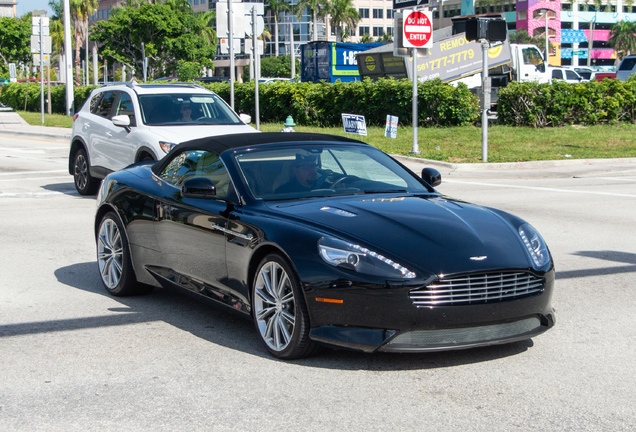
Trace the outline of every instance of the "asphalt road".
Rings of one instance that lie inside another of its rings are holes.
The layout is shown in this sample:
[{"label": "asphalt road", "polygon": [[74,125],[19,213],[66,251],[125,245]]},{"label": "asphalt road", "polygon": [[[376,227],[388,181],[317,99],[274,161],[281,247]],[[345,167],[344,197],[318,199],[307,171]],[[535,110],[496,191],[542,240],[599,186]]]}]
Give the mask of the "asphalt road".
[{"label": "asphalt road", "polygon": [[549,244],[556,263],[557,281],[553,303],[558,321],[554,329],[534,339],[502,346],[432,354],[368,354],[329,350],[314,358],[290,362],[274,361],[260,345],[251,322],[200,300],[171,291],[157,290],[149,296],[120,299],[109,296],[102,287],[96,267],[92,224],[96,200],[77,196],[67,171],[67,143],[0,136],[0,431],[188,431],[199,430],[224,431],[335,431],[439,430],[491,431],[532,430],[619,431],[634,430],[636,423],[636,302],[633,290],[636,270],[636,165],[632,162],[592,165],[501,167],[477,170],[441,167],[445,180],[438,190],[451,196],[513,212],[535,225]]}]

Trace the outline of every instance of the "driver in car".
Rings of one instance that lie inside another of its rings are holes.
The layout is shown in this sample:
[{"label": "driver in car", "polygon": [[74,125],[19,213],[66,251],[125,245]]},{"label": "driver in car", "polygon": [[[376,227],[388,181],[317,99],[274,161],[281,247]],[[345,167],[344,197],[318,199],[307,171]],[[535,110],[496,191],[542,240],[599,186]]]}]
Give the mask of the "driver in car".
[{"label": "driver in car", "polygon": [[292,168],[291,179],[286,183],[276,189],[276,193],[283,193],[304,192],[311,191],[314,187],[318,178],[317,169],[317,162],[315,156],[305,156],[297,154]]},{"label": "driver in car", "polygon": [[183,102],[180,106],[180,121],[189,122],[193,120],[191,114],[192,116],[192,107],[190,101],[185,101],[187,102]]}]

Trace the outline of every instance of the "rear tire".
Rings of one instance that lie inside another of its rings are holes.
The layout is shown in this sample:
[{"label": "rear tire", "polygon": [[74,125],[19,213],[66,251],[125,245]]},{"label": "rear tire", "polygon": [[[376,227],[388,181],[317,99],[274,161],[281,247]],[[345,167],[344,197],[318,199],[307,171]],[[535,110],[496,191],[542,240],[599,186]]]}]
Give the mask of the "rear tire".
[{"label": "rear tire", "polygon": [[100,184],[99,180],[92,177],[90,173],[90,164],[84,149],[80,148],[74,155],[73,168],[74,183],[77,191],[81,195],[92,195],[96,194]]},{"label": "rear tire", "polygon": [[270,254],[261,261],[252,284],[251,300],[254,322],[261,340],[270,354],[280,359],[290,360],[310,356],[318,349],[316,343],[309,339],[310,321],[298,278],[285,260],[277,254]]},{"label": "rear tire", "polygon": [[152,290],[152,287],[137,282],[130,255],[129,246],[125,232],[118,216],[113,212],[108,212],[103,217],[100,223],[97,238],[97,260],[101,279],[104,286],[109,293],[115,296],[128,296],[132,295],[145,294]]}]

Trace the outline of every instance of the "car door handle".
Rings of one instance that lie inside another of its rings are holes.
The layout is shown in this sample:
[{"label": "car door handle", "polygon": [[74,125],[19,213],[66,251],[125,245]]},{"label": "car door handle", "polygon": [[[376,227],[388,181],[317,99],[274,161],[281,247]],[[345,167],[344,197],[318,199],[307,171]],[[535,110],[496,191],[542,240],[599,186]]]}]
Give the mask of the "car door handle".
[{"label": "car door handle", "polygon": [[109,137],[112,137],[114,135],[110,132],[108,132],[105,134]]}]

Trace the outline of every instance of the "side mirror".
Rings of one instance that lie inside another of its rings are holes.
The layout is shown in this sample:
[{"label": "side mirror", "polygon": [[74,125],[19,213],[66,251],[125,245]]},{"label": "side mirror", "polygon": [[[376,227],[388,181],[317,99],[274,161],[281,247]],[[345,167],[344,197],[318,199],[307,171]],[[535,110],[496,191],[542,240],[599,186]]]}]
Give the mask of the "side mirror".
[{"label": "side mirror", "polygon": [[247,114],[241,113],[240,115],[239,113],[239,118],[246,124],[252,123],[251,122],[251,116]]},{"label": "side mirror", "polygon": [[440,172],[436,169],[427,167],[423,169],[421,175],[424,181],[433,187],[440,185],[442,181]]},{"label": "side mirror", "polygon": [[123,127],[126,128],[130,127],[130,119],[128,115],[118,115],[113,117],[112,116],[112,121],[115,126]]},{"label": "side mirror", "polygon": [[214,184],[210,179],[202,177],[197,177],[186,180],[181,187],[181,193],[183,197],[187,198],[208,199],[212,199],[216,197],[216,188]]}]

